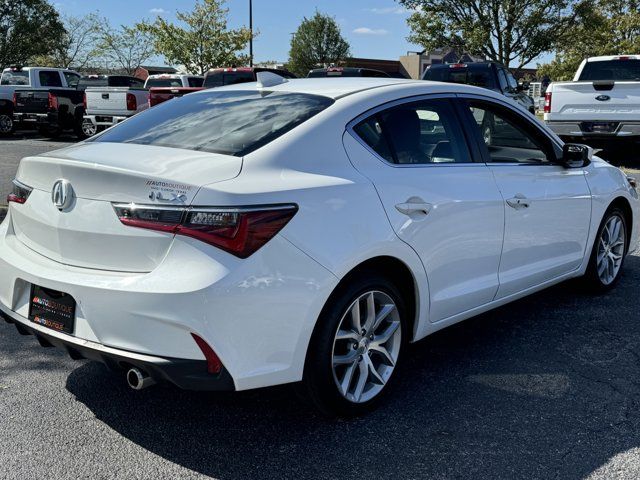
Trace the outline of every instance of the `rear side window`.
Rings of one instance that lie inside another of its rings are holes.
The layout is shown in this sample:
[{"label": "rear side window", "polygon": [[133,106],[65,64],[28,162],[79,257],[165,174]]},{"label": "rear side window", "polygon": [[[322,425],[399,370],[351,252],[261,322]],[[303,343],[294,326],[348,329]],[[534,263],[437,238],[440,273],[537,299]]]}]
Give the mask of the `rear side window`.
[{"label": "rear side window", "polygon": [[189,87],[197,88],[198,87],[202,87],[203,83],[203,79],[202,78],[194,77],[189,77],[188,79]]},{"label": "rear side window", "polygon": [[101,142],[128,143],[169,147],[239,156],[245,155],[271,142],[332,105],[334,101],[327,97],[295,93],[244,91],[210,91],[175,99],[138,114],[122,124],[108,130],[91,141]]},{"label": "rear side window", "polygon": [[579,81],[596,81],[600,80],[627,81],[640,81],[640,60],[628,59],[630,60],[615,60],[605,61],[587,62],[584,67],[580,75]]},{"label": "rear side window", "polygon": [[68,86],[72,88],[76,88],[78,84],[80,79],[80,75],[70,72],[63,72],[64,75]]},{"label": "rear side window", "polygon": [[61,78],[59,72],[55,71],[39,71],[39,77],[40,85],[43,87],[62,87],[62,83]]},{"label": "rear side window", "polygon": [[448,100],[430,100],[398,106],[379,113],[357,125],[353,130],[362,140],[387,161],[397,164],[464,163],[471,161],[457,116]]},{"label": "rear side window", "polygon": [[29,86],[30,84],[28,71],[4,71],[2,75],[0,82],[1,85]]}]

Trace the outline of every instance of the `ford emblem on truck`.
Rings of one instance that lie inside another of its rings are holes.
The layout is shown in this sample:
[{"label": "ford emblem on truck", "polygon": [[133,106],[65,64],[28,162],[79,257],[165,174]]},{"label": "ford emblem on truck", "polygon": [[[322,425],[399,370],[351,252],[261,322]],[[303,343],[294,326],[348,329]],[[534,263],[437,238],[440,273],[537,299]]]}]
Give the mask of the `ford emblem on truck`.
[{"label": "ford emblem on truck", "polygon": [[596,100],[601,101],[607,101],[611,99],[611,97],[607,95],[599,95],[595,97]]}]

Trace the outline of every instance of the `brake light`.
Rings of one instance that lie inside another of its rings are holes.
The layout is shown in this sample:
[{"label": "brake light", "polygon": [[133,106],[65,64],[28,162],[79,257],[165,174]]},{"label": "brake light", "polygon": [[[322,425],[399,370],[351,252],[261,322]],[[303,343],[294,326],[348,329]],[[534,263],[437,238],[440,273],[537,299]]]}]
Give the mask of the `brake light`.
[{"label": "brake light", "polygon": [[58,100],[56,96],[51,93],[48,93],[48,108],[53,110],[57,110],[58,108]]},{"label": "brake light", "polygon": [[620,60],[628,60],[632,58],[629,56],[619,56],[615,59]]},{"label": "brake light", "polygon": [[137,100],[134,94],[130,93],[126,93],[126,100],[127,110],[133,111],[137,110]]},{"label": "brake light", "polygon": [[551,92],[546,92],[545,95],[543,112],[545,113],[549,113],[551,112],[551,108],[552,94]]},{"label": "brake light", "polygon": [[87,109],[87,96],[85,91],[83,94],[83,107],[86,113]]},{"label": "brake light", "polygon": [[114,208],[119,219],[124,225],[190,237],[221,249],[240,258],[247,258],[258,250],[274,237],[293,217],[297,211],[297,205],[277,205],[257,207],[226,208],[206,207],[163,207],[129,204],[115,204]]},{"label": "brake light", "polygon": [[192,337],[204,355],[207,362],[207,369],[208,373],[213,374],[219,374],[223,366],[221,361],[217,355],[214,351],[208,344],[208,343],[195,333],[191,333]]},{"label": "brake light", "polygon": [[13,97],[13,102],[14,106],[17,106],[17,95],[15,91],[14,90]]},{"label": "brake light", "polygon": [[449,68],[456,68],[454,69],[461,68],[466,68],[467,66],[466,64],[462,63],[457,63],[455,64],[451,64],[450,63]]},{"label": "brake light", "polygon": [[28,186],[23,184],[17,180],[14,179],[12,183],[12,191],[7,197],[7,203],[13,203],[24,204],[27,200],[32,192],[32,188]]}]

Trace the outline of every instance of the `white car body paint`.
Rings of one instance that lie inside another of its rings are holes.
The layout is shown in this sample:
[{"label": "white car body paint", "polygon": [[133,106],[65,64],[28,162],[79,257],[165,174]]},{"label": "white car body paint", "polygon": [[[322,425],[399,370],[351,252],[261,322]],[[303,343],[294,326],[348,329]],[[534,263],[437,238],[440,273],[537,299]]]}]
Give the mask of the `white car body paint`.
[{"label": "white car body paint", "polygon": [[[16,178],[34,189],[26,204],[11,203],[8,216],[0,228],[0,311],[18,322],[72,344],[171,359],[201,360],[205,357],[189,334],[198,334],[215,350],[239,391],[301,380],[307,351],[319,314],[341,279],[363,262],[383,256],[395,258],[406,266],[413,276],[416,300],[413,341],[459,321],[585,272],[596,232],[606,209],[617,198],[624,198],[633,207],[632,251],[637,247],[639,209],[637,196],[620,170],[597,158],[582,170],[549,165],[540,171],[505,165],[470,164],[403,167],[388,165],[357,140],[347,126],[356,118],[386,103],[428,95],[476,95],[504,104],[499,94],[467,86],[417,81],[354,78],[350,79],[291,80],[270,90],[309,93],[337,98],[333,105],[282,136],[241,158],[172,148],[91,142],[23,160]],[[229,206],[296,204],[300,210],[279,234],[245,260],[192,238],[123,226],[113,211],[112,202],[150,203],[151,186],[164,182],[184,191],[184,205]],[[67,293],[77,300],[76,326],[72,336],[51,331],[27,320],[31,284]],[[70,181],[76,193],[76,205],[62,213],[51,203],[51,187],[60,177]],[[432,208],[424,218],[404,216],[394,207],[417,196]],[[536,207],[528,211],[508,211],[504,201],[517,193],[525,193]],[[215,91],[256,89],[256,83],[223,87]],[[527,116],[524,109],[509,107]]]}]

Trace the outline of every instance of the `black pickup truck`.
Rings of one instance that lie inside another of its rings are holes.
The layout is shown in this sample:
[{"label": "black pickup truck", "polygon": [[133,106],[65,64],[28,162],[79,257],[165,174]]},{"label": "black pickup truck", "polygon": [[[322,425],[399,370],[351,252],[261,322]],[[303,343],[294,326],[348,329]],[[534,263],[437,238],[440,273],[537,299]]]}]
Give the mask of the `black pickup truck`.
[{"label": "black pickup truck", "polygon": [[26,128],[32,126],[38,129],[43,136],[50,137],[55,137],[64,131],[73,131],[75,135],[82,139],[86,138],[82,130],[82,124],[85,110],[84,103],[84,92],[74,89],[26,90],[16,90],[14,94],[14,120],[18,127]]}]

